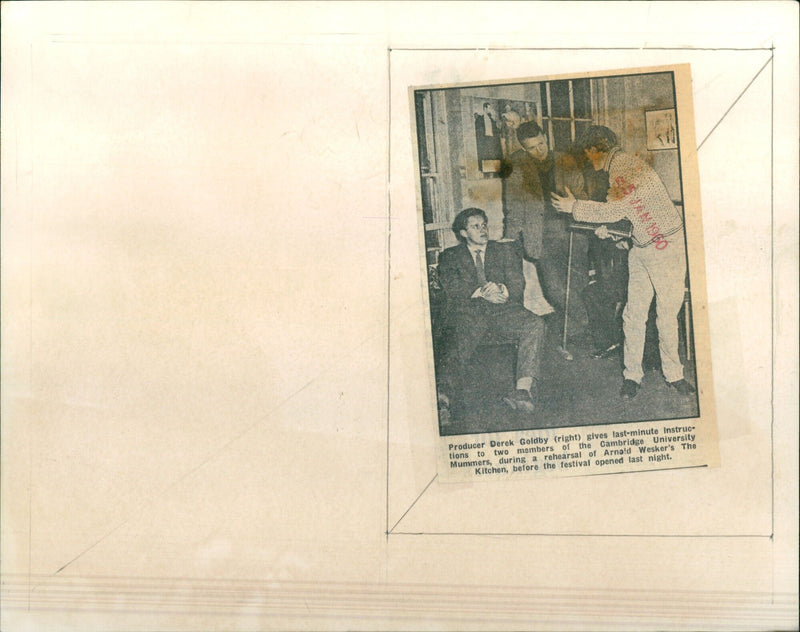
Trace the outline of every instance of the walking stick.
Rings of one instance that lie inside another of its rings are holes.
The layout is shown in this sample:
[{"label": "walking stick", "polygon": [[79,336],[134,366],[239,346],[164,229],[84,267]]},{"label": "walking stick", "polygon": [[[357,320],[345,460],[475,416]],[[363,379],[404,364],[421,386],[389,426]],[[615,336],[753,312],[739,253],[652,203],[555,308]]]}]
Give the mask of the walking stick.
[{"label": "walking stick", "polygon": [[570,356],[568,359],[572,358],[567,349],[568,321],[570,291],[571,271],[571,267],[573,252],[573,239],[574,233],[571,229],[569,232],[569,242],[568,265],[566,287],[566,295],[564,315],[564,321],[562,345],[563,353],[565,357]]}]

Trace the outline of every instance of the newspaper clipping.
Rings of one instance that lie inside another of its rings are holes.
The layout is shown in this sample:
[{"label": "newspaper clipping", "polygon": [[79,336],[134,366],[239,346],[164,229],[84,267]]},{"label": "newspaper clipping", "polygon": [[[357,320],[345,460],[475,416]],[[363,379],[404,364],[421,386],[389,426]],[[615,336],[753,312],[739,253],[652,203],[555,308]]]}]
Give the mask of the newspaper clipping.
[{"label": "newspaper clipping", "polygon": [[461,481],[544,476],[571,476],[719,465],[710,362],[700,201],[689,65],[516,79],[483,84],[410,87],[422,263],[427,281],[430,351],[438,414],[438,473],[441,481]]}]

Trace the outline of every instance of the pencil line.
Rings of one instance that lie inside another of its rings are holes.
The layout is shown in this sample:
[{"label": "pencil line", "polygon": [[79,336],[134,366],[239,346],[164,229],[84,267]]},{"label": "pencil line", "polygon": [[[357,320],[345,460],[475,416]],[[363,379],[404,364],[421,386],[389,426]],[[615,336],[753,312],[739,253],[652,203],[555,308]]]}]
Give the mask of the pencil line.
[{"label": "pencil line", "polygon": [[763,51],[772,50],[768,47],[692,47],[688,46],[682,47],[650,47],[646,46],[632,47],[496,47],[476,47],[471,47],[397,47],[392,50],[407,52],[422,51],[440,51],[447,52],[470,51],[568,51],[628,50],[645,51],[649,50],[660,51],[738,51],[744,52],[749,51]]},{"label": "pencil line", "polygon": [[215,459],[229,447],[267,419],[297,395],[307,389],[317,378],[313,378],[274,407],[264,416],[246,427],[213,452],[209,454],[197,465],[170,484],[159,493],[140,504],[138,508],[99,539],[79,553],[56,571],[54,575],[61,573],[65,569],[105,540],[127,523],[142,510],[156,499],[162,497],[206,465]]},{"label": "pencil line", "polygon": [[424,494],[430,486],[436,479],[438,477],[438,473],[433,476],[433,477],[418,496],[403,514],[398,521],[397,521],[389,532],[389,533],[393,533],[393,531],[397,526],[405,517],[411,510],[419,500]]},{"label": "pencil line", "polygon": [[770,89],[771,100],[770,109],[770,179],[771,183],[770,192],[770,226],[771,248],[770,256],[771,272],[770,282],[771,334],[771,344],[770,349],[771,355],[770,422],[770,446],[771,482],[771,533],[770,537],[771,549],[771,606],[775,604],[775,473],[774,438],[775,414],[775,329],[776,325],[775,310],[775,233],[774,210],[774,41],[770,60],[771,64]]},{"label": "pencil line", "polygon": [[390,505],[389,501],[390,479],[389,463],[390,459],[390,414],[391,392],[391,235],[392,223],[391,214],[392,210],[391,205],[391,49],[387,47],[387,75],[388,79],[387,112],[388,121],[387,128],[387,166],[386,189],[388,213],[387,222],[386,251],[385,257],[386,261],[386,272],[387,294],[386,305],[387,321],[386,356],[387,360],[386,373],[386,482],[385,514],[386,536],[388,540],[389,528],[389,517]]},{"label": "pencil line", "polygon": [[772,61],[772,56],[771,56],[737,97],[719,120],[703,140],[697,147],[698,151],[727,116],[763,71]]},{"label": "pencil line", "polygon": [[520,536],[543,537],[569,537],[592,538],[643,538],[688,539],[695,538],[699,539],[722,538],[762,539],[771,540],[771,535],[767,534],[707,534],[703,535],[681,534],[634,534],[624,533],[620,534],[606,533],[595,534],[579,533],[519,532],[431,532],[424,531],[414,532],[393,531],[391,535],[424,536],[487,536],[491,537]]},{"label": "pencil line", "polygon": [[[770,420],[771,418],[770,430],[771,448],[770,452],[771,464],[771,534],[775,534],[775,477],[774,441],[775,409],[774,405],[775,395],[775,270],[775,254],[774,189],[774,63],[771,63],[771,100],[770,123],[771,128],[770,141],[770,178],[771,182],[770,195],[771,279],[771,290],[770,294],[771,304],[771,364]],[[774,48],[769,61],[774,62]]]}]

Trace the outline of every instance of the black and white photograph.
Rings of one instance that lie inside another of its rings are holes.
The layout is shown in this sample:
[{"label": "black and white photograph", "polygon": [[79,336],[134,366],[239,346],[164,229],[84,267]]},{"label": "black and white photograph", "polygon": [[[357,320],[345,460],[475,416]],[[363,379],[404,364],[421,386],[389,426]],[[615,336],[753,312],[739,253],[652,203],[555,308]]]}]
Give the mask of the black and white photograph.
[{"label": "black and white photograph", "polygon": [[441,436],[675,419],[689,420],[700,416],[693,320],[692,271],[687,264],[686,202],[682,180],[674,71],[659,71],[413,90],[421,204],[427,269],[431,341],[435,364],[439,429]]}]

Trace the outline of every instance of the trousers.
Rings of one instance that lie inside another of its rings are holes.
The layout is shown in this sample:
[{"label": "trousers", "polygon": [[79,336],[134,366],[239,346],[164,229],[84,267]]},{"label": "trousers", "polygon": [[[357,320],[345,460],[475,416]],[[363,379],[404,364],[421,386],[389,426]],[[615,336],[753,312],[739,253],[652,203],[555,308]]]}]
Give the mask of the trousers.
[{"label": "trousers", "polygon": [[624,378],[639,383],[643,377],[642,361],[644,350],[647,318],[654,292],[656,299],[656,326],[658,331],[659,349],[664,377],[670,383],[683,378],[683,369],[678,350],[678,317],[684,298],[686,270],[686,259],[683,229],[667,238],[667,246],[659,250],[653,245],[642,248],[635,247],[631,249],[628,262],[629,279],[627,304],[623,312],[624,356]]},{"label": "trousers", "polygon": [[528,377],[538,378],[540,374],[540,364],[541,346],[544,333],[544,321],[521,305],[511,304],[498,309],[457,310],[453,318],[453,343],[446,354],[443,370],[444,383],[449,387],[458,390],[464,386],[465,370],[480,344],[517,343],[517,348],[516,379]]}]

